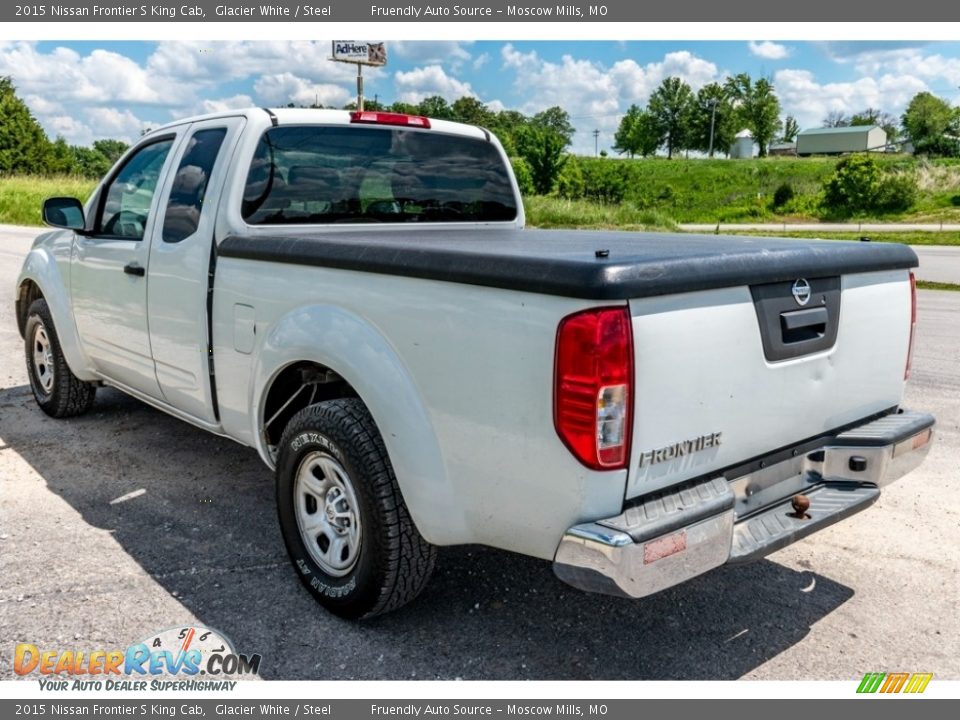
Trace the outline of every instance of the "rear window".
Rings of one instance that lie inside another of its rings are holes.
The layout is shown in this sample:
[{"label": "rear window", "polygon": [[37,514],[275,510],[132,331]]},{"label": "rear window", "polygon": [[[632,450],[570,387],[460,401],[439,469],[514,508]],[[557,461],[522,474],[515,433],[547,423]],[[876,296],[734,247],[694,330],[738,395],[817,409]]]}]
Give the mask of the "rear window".
[{"label": "rear window", "polygon": [[515,220],[518,211],[509,175],[495,146],[486,141],[426,131],[364,127],[295,126],[274,128],[265,132],[259,143],[248,173],[242,205],[242,216],[247,223],[256,225],[379,222],[482,222]]}]

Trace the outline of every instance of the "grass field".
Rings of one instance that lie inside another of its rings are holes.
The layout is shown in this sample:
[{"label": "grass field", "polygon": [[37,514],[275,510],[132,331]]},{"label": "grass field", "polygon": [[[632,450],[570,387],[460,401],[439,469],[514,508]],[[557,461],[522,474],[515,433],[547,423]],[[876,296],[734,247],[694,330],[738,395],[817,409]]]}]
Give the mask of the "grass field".
[{"label": "grass field", "polygon": [[88,179],[69,176],[42,177],[38,176],[18,176],[0,178],[0,223],[33,226],[42,225],[41,208],[44,199],[55,196],[67,196],[78,197],[84,202],[96,186],[95,182]]},{"label": "grass field", "polygon": [[[908,220],[918,222],[960,221],[960,160],[948,159],[925,160],[901,155],[876,155],[874,159],[887,172],[911,172],[917,182],[920,197],[907,212],[891,212],[880,215],[860,214],[847,218],[834,217],[820,202],[824,184],[834,173],[838,158],[798,158],[776,157],[761,159],[727,160],[650,158],[629,160],[583,158],[580,163],[619,169],[625,183],[624,200],[638,209],[652,211],[677,223],[808,221],[856,219],[863,221],[900,222]],[[778,208],[773,206],[774,192],[782,185],[790,185],[794,198]]]}]

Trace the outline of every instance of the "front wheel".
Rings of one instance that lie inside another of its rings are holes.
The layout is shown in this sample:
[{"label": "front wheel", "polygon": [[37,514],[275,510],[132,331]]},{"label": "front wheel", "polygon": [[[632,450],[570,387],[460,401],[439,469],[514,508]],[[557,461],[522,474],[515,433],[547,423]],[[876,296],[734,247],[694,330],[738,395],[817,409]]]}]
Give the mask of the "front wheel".
[{"label": "front wheel", "polygon": [[42,298],[36,300],[29,306],[25,326],[25,351],[28,376],[35,399],[42,410],[51,417],[64,418],[80,415],[88,411],[93,405],[96,389],[94,384],[80,380],[73,375],[62,352],[58,336],[46,301]]},{"label": "front wheel", "polygon": [[427,584],[435,563],[436,551],[418,532],[405,505],[379,431],[363,403],[357,399],[338,399],[311,405],[293,416],[280,441],[276,477],[278,514],[285,543],[303,584],[326,609],[342,617],[352,619],[370,617],[394,610],[414,599]]}]

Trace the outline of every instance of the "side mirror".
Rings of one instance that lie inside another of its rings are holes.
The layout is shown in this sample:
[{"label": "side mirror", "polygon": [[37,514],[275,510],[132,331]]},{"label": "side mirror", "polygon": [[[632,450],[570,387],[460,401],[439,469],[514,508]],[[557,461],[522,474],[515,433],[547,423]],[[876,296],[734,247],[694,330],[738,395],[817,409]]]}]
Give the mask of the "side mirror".
[{"label": "side mirror", "polygon": [[78,231],[82,231],[85,226],[84,208],[78,199],[70,197],[53,197],[45,200],[42,209],[43,221],[50,226]]}]

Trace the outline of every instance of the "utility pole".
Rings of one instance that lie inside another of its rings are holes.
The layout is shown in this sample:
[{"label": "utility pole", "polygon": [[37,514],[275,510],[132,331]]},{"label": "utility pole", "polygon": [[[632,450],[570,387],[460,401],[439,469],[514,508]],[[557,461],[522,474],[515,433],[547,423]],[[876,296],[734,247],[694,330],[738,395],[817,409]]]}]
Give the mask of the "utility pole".
[{"label": "utility pole", "polygon": [[600,133],[599,129],[595,129],[592,133],[594,137],[595,141],[595,157],[599,157],[598,144],[598,138]]},{"label": "utility pole", "polygon": [[711,114],[710,135],[708,156],[713,159],[714,153],[714,140],[715,122],[716,108],[720,100],[713,98],[708,103],[711,108]]}]

